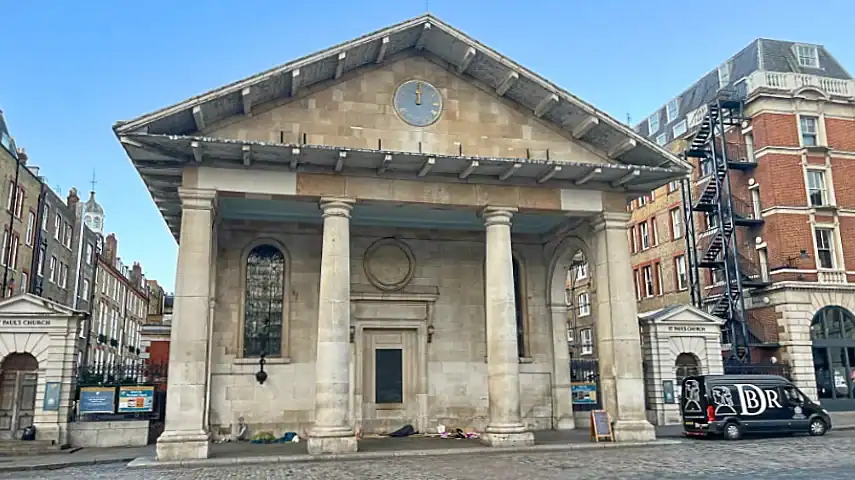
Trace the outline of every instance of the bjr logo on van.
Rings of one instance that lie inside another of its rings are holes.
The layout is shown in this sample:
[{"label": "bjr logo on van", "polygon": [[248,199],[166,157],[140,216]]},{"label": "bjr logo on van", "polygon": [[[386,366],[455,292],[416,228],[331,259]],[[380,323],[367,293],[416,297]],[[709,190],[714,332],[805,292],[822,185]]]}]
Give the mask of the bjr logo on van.
[{"label": "bjr logo on van", "polygon": [[750,416],[757,416],[763,414],[768,408],[783,408],[779,400],[779,396],[777,390],[771,389],[764,390],[752,384],[734,384],[737,390],[740,399],[741,411],[741,415]]}]

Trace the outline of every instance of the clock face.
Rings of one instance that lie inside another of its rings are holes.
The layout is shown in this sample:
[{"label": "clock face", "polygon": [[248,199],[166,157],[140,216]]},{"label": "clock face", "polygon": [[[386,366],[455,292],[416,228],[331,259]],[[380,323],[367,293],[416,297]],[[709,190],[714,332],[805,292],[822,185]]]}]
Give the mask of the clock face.
[{"label": "clock face", "polygon": [[421,127],[427,126],[437,121],[442,111],[442,98],[439,92],[432,84],[419,80],[410,80],[400,85],[396,91],[393,99],[395,110],[404,121],[411,125]]}]

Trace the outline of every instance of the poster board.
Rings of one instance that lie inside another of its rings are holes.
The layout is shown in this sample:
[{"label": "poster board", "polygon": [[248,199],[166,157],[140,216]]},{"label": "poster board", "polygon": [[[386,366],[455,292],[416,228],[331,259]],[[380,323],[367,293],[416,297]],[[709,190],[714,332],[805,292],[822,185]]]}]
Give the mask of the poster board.
[{"label": "poster board", "polygon": [[78,405],[78,410],[80,414],[111,413],[115,413],[115,399],[116,387],[80,387],[80,399]]},{"label": "poster board", "polygon": [[611,419],[609,413],[604,410],[592,410],[591,412],[590,425],[591,423],[590,431],[591,441],[599,442],[602,440],[614,442],[614,437],[611,424]]},{"label": "poster board", "polygon": [[597,384],[593,382],[572,382],[571,385],[572,403],[576,405],[597,405]]},{"label": "poster board", "polygon": [[120,386],[119,390],[118,413],[153,412],[154,386]]}]

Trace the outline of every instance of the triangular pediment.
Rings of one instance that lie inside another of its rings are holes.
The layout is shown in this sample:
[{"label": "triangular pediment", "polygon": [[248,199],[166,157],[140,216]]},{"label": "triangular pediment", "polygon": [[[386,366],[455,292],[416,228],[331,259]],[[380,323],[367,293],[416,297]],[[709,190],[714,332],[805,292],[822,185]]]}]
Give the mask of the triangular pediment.
[{"label": "triangular pediment", "polygon": [[[570,93],[432,16],[426,14],[310,55],[127,122],[117,123],[114,129],[118,136],[134,134],[201,136],[237,117],[250,117],[269,109],[271,104],[305,101],[317,91],[362,74],[399,62],[403,58],[417,55],[443,66],[458,80],[465,80],[520,111],[525,112],[565,138],[584,142],[608,161],[622,164],[673,169],[675,176],[687,173],[691,168],[686,162],[635,132],[630,128]],[[657,186],[637,184],[632,188],[642,190]],[[291,143],[292,139],[279,143]]]},{"label": "triangular pediment", "polygon": [[639,322],[645,324],[700,325],[724,325],[724,320],[708,313],[691,305],[685,304],[673,305],[655,311],[639,314]]},{"label": "triangular pediment", "polygon": [[23,315],[30,316],[51,316],[70,317],[76,314],[82,314],[68,307],[46,299],[29,294],[20,294],[0,301],[0,317],[19,316]]}]

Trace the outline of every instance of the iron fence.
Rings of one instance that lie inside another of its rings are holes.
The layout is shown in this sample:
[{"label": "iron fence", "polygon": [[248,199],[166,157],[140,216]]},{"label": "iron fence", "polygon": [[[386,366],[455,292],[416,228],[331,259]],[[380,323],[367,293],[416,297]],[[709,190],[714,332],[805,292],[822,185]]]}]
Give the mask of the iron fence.
[{"label": "iron fence", "polygon": [[77,366],[77,387],[98,386],[156,385],[165,385],[168,374],[168,363],[145,363],[125,365],[121,364],[94,363]]},{"label": "iron fence", "polygon": [[574,411],[588,411],[602,408],[602,403],[600,397],[599,364],[597,359],[570,359],[571,384],[571,394]]}]

